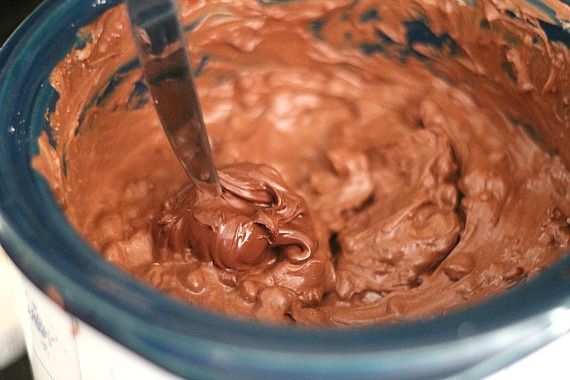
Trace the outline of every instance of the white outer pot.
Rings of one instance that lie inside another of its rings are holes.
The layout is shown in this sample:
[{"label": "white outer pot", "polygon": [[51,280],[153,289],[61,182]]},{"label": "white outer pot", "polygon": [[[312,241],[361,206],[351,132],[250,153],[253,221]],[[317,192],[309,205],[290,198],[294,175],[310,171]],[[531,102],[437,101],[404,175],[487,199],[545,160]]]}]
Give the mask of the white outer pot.
[{"label": "white outer pot", "polygon": [[24,341],[19,319],[16,309],[16,299],[14,292],[13,280],[11,275],[9,258],[0,247],[0,303],[1,307],[0,312],[0,369],[6,367],[20,357],[24,352]]},{"label": "white outer pot", "polygon": [[[36,380],[64,380],[145,379],[168,380],[179,378],[120,345],[76,317],[66,312],[58,300],[57,292],[48,291],[51,297],[39,289],[7,259],[4,252],[0,250],[6,269],[10,276],[17,302],[13,306],[17,306],[23,329],[26,349],[32,366],[33,375]],[[570,331],[562,337],[506,368],[486,378],[486,380],[530,379],[542,378],[556,380],[569,379],[570,373],[567,358],[570,348]],[[15,310],[8,310],[7,315],[16,315]]]},{"label": "white outer pot", "polygon": [[145,379],[170,380],[179,378],[120,345],[76,317],[66,312],[57,300],[57,292],[53,291],[50,297],[39,289],[7,259],[6,260],[16,300],[8,314],[19,315],[23,331],[23,339],[21,338],[21,348],[26,347],[35,380],[98,380],[113,379],[120,380]]}]

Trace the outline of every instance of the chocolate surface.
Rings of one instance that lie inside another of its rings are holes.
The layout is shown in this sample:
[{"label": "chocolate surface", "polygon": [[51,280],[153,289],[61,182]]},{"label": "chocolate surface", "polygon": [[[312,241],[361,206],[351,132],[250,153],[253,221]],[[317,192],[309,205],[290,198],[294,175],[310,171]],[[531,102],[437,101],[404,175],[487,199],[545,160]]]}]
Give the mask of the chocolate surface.
[{"label": "chocolate surface", "polygon": [[[553,20],[539,9],[518,1],[478,1],[473,7],[462,2],[343,0],[290,2],[209,0],[182,2],[200,98],[224,192],[218,200],[201,193],[189,183],[164,136],[134,60],[135,52],[123,7],[116,7],[82,30],[81,43],[54,69],[51,80],[60,97],[50,118],[52,143],[45,132],[39,141],[40,153],[34,160],[35,167],[45,176],[71,223],[91,245],[113,263],[168,294],[228,314],[268,321],[292,321],[303,324],[360,325],[436,315],[493,295],[537,273],[565,253],[570,243],[569,144],[569,53],[564,43],[548,40],[542,24]],[[560,19],[570,20],[570,5],[548,2]]]}]

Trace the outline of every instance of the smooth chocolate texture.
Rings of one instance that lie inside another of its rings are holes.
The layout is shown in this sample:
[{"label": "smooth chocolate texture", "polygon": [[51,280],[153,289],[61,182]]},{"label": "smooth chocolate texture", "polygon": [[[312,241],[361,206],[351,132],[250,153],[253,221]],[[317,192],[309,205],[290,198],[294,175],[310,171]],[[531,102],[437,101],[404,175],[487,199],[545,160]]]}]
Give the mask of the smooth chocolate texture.
[{"label": "smooth chocolate texture", "polygon": [[[569,102],[569,52],[562,42],[548,40],[540,22],[553,21],[539,9],[519,1],[477,1],[475,8],[456,1],[405,1],[341,0],[275,2],[210,0],[181,2],[185,23],[193,26],[187,36],[197,75],[197,87],[225,194],[214,200],[192,188],[169,146],[137,69],[118,70],[134,60],[135,52],[123,7],[112,9],[80,32],[86,46],[74,49],[56,67],[50,80],[60,96],[54,112],[48,115],[55,146],[44,133],[34,165],[46,178],[70,222],[87,242],[112,262],[147,283],[183,300],[231,315],[274,322],[353,326],[433,316],[488,298],[534,275],[566,253],[570,241]],[[570,20],[570,6],[547,0],[559,19]]]}]

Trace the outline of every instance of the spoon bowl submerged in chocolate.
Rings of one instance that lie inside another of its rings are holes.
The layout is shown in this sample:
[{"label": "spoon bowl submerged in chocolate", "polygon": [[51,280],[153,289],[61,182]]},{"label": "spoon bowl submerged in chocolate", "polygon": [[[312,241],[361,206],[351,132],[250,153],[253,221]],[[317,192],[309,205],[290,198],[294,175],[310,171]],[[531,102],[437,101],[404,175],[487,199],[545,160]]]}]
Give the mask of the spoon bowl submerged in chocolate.
[{"label": "spoon bowl submerged in chocolate", "polygon": [[[184,187],[175,198],[166,202],[160,216],[152,222],[153,266],[182,255],[191,263],[191,256],[207,264],[212,263],[221,270],[232,271],[230,284],[236,287],[240,284],[255,283],[254,299],[266,288],[275,288],[280,295],[280,307],[275,308],[274,301],[260,302],[255,313],[267,320],[282,321],[290,309],[318,303],[326,291],[330,290],[332,282],[332,269],[314,258],[318,244],[313,230],[311,218],[304,200],[289,189],[280,175],[273,168],[252,164],[235,164],[221,169],[223,181],[221,185],[214,164],[192,74],[185,36],[174,0],[127,0],[126,4],[141,66],[163,128],[179,160],[193,183]],[[314,267],[310,276],[319,277],[317,281],[289,280],[299,272]],[[106,253],[113,255],[129,249],[130,244],[119,243],[107,246]],[[202,273],[190,277],[205,277]]]}]

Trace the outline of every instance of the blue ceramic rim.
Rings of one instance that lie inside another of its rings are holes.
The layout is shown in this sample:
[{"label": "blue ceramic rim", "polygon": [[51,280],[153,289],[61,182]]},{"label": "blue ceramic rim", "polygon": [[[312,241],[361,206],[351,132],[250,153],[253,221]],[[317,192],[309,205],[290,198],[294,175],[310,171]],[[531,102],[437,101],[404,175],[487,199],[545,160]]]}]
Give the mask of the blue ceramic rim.
[{"label": "blue ceramic rim", "polygon": [[[191,373],[201,378],[222,376],[231,373],[235,378],[278,373],[285,375],[308,373],[329,378],[343,378],[351,374],[369,376],[398,373],[411,376],[421,363],[423,367],[422,378],[450,373],[470,367],[528,336],[541,332],[545,335],[533,344],[510,352],[507,358],[494,364],[495,368],[556,337],[557,332],[549,330],[554,313],[570,308],[570,256],[533,279],[497,297],[464,310],[441,317],[389,326],[361,328],[347,330],[274,327],[232,319],[179,303],[136,281],[103,260],[74,233],[51,196],[45,183],[29,166],[30,155],[35,153],[35,141],[47,107],[52,106],[48,100],[49,87],[45,77],[37,79],[30,70],[32,66],[48,72],[63,54],[46,61],[38,59],[45,50],[45,40],[72,42],[78,27],[118,1],[111,1],[101,4],[68,0],[46,1],[28,18],[4,45],[0,54],[0,104],[11,111],[0,115],[0,202],[0,241],[17,266],[41,289],[51,284],[61,291],[67,310],[127,347],[174,373],[184,376]],[[50,27],[61,20],[70,24],[58,38]],[[468,322],[472,332],[462,336],[458,333]],[[465,349],[472,344],[482,345],[476,349]],[[495,332],[500,332],[503,339],[497,341]],[[480,373],[494,369],[492,363]]]}]

